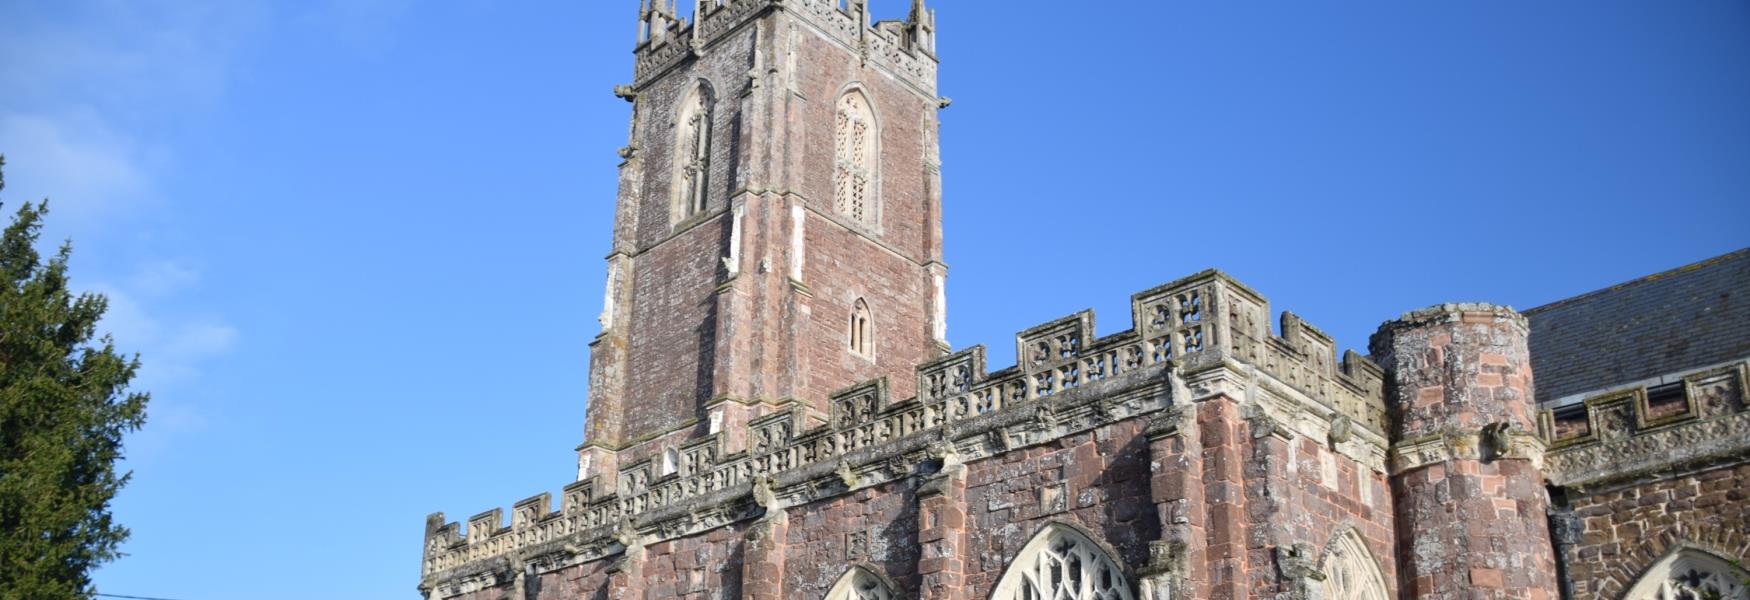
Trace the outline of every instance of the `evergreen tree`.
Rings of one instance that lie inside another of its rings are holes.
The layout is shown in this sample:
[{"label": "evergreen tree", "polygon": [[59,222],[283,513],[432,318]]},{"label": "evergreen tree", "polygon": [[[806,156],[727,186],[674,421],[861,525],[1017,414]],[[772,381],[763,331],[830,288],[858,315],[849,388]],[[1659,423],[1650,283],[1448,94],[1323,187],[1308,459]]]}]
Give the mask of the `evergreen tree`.
[{"label": "evergreen tree", "polygon": [[125,434],[143,425],[148,395],[127,390],[140,362],[117,353],[109,336],[93,339],[108,302],[102,295],[69,291],[67,270],[71,247],[65,243],[45,262],[35,249],[47,209],[47,201],[22,205],[0,238],[0,600],[53,600],[90,598],[94,592],[89,576],[96,567],[115,558],[129,531],[113,521],[108,504],[130,476],[115,472]]}]

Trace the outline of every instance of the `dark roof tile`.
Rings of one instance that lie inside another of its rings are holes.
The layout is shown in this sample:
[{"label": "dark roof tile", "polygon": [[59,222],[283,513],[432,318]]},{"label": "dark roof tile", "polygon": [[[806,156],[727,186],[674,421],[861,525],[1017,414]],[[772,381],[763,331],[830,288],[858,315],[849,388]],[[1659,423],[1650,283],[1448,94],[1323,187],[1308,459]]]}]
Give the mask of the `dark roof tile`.
[{"label": "dark roof tile", "polygon": [[1750,248],[1525,311],[1531,328],[1530,346],[1538,399],[1542,402],[1735,359],[1750,355]]}]

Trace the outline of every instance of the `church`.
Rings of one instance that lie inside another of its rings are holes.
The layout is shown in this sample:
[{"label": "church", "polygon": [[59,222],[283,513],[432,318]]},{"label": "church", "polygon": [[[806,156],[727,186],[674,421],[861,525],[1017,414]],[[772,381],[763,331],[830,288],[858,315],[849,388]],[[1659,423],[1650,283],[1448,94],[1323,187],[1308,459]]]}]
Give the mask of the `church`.
[{"label": "church", "polygon": [[947,344],[941,208],[935,15],[917,0],[904,20],[872,21],[865,0],[696,0],[689,18],[670,0],[642,0],[633,83],[615,88],[633,113],[620,171],[601,332],[591,344],[588,417],[575,481],[561,488],[455,522],[435,513],[426,522],[419,589],[428,600],[637,599],[1021,600],[1312,599],[1750,599],[1750,411],[1750,249],[1521,312],[1491,304],[1446,304],[1407,312],[1381,326],[1364,354],[1339,349],[1331,337],[1225,273],[1205,270],[1133,295],[1128,330],[1096,337],[1092,312],[1075,313],[1015,335],[1017,365],[990,367],[982,345],[956,351]]}]

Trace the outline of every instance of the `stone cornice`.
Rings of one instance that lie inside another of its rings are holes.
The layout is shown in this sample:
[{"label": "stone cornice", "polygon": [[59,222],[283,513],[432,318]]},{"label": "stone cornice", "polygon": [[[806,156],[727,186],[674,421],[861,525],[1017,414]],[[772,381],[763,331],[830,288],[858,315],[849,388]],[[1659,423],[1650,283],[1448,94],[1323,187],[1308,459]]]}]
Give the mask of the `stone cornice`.
[{"label": "stone cornice", "polygon": [[1721,465],[1750,461],[1750,413],[1738,412],[1647,432],[1627,438],[1561,449],[1550,454],[1546,462],[1546,476],[1552,484],[1583,489],[1595,489]]},{"label": "stone cornice", "polygon": [[1681,386],[1681,396],[1669,396],[1655,404],[1645,387],[1613,388],[1577,404],[1542,411],[1539,423],[1545,437],[1552,440],[1545,475],[1552,484],[1583,489],[1599,489],[1750,460],[1750,413],[1745,412],[1746,388],[1750,386],[1750,366],[1741,361],[1662,377],[1657,381]]},{"label": "stone cornice", "polygon": [[1503,460],[1527,460],[1540,469],[1545,462],[1546,450],[1544,442],[1534,433],[1498,427],[1490,427],[1475,431],[1449,431],[1402,441],[1390,449],[1390,472],[1395,475],[1427,466],[1458,460],[1488,461]]}]

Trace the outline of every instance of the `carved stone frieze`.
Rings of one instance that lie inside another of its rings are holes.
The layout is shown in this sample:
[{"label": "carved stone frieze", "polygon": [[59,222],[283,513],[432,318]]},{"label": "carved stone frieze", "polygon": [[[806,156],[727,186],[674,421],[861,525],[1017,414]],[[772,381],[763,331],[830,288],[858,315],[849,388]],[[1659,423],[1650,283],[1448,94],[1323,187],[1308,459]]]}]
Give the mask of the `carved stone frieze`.
[{"label": "carved stone frieze", "polygon": [[1566,448],[1550,453],[1546,460],[1545,476],[1554,484],[1572,486],[1596,485],[1644,474],[1679,468],[1686,464],[1750,456],[1750,413],[1739,412],[1641,433],[1635,436]]},{"label": "carved stone frieze", "polygon": [[1497,428],[1484,428],[1476,431],[1443,433],[1419,439],[1401,441],[1389,451],[1391,474],[1397,474],[1434,464],[1455,460],[1527,460],[1539,468],[1546,462],[1544,442],[1535,434],[1517,429]]}]

